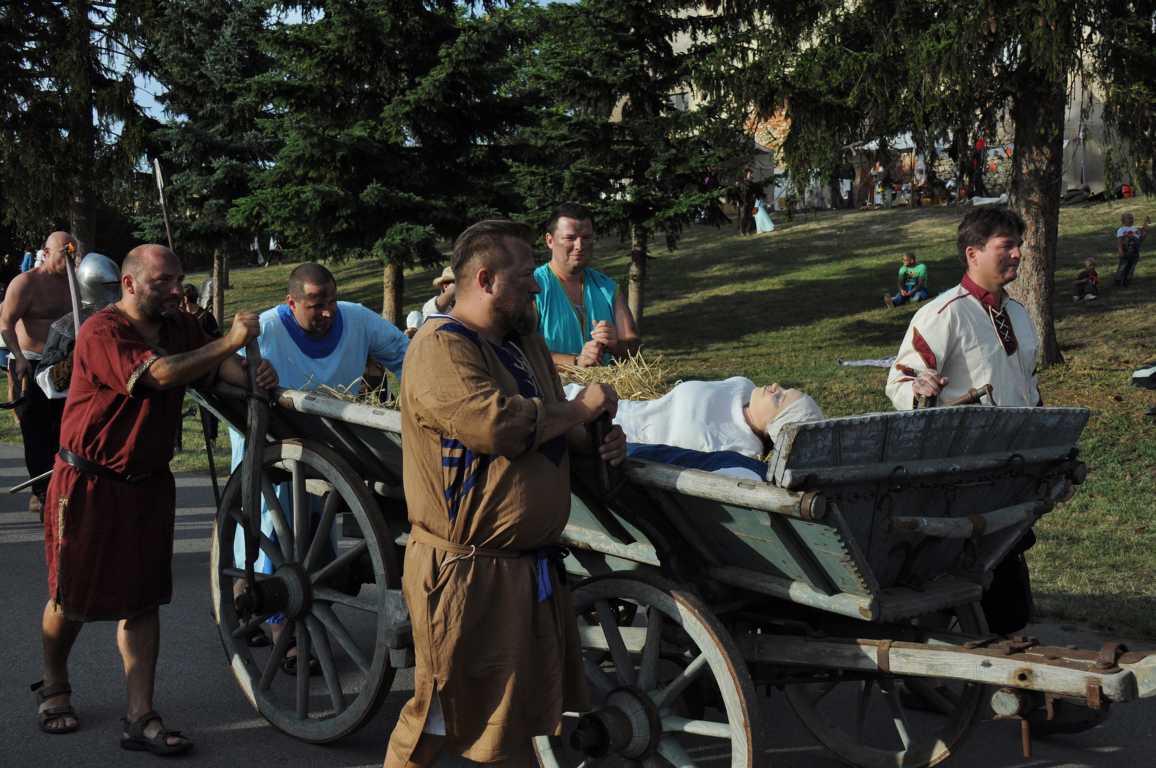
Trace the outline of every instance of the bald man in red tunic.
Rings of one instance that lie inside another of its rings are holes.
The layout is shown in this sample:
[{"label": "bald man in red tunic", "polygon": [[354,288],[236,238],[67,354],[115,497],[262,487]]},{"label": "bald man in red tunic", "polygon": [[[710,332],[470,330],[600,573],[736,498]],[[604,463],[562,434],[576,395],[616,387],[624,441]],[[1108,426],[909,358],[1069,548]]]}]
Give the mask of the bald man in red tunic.
[{"label": "bald man in red tunic", "polygon": [[[85,621],[119,621],[117,639],[125,670],[128,701],[121,747],[167,755],[188,750],[193,743],[178,732],[167,730],[152,706],[159,638],[158,606],[171,602],[171,566],[175,512],[175,484],[169,468],[186,385],[207,385],[216,377],[247,387],[245,366],[235,352],[260,332],[256,313],[239,313],[225,338],[210,340],[194,317],[178,311],[184,274],[179,259],[163,245],[141,245],[127,255],[121,270],[121,300],[92,316],[82,327],[76,344],[70,392],[62,419],[60,447],[48,491],[44,515],[49,594],[42,621],[44,659],[43,680],[37,684],[40,730],[57,735],[77,729],[78,719],[70,704],[68,655]],[[257,371],[258,386],[269,388],[278,381],[272,368],[264,363]]]}]

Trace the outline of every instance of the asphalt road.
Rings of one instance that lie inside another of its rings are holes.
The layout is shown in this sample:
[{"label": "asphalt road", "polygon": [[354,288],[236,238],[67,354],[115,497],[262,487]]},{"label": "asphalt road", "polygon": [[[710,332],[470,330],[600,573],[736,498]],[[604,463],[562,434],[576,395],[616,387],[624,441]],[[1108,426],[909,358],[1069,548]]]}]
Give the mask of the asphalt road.
[{"label": "asphalt road", "polygon": [[[174,561],[174,602],[162,609],[162,640],[156,703],[170,727],[182,729],[197,741],[195,752],[177,760],[187,766],[380,766],[389,731],[410,691],[412,676],[399,673],[387,703],[372,723],[335,745],[313,746],[290,739],[256,717],[232,679],[211,617],[208,593],[208,537],[214,508],[207,477],[179,477],[177,543]],[[111,622],[87,626],[72,656],[73,700],[83,724],[79,732],[53,737],[37,731],[28,685],[39,678],[39,617],[46,597],[41,530],[35,517],[27,513],[27,494],[0,496],[0,660],[0,766],[88,768],[99,766],[156,764],[151,754],[122,752],[118,742],[124,699],[121,668]],[[1020,753],[1018,726],[1007,722],[982,721],[949,765],[955,768],[1031,767],[1046,768],[1097,768],[1111,766],[1156,766],[1156,702],[1149,700],[1116,707],[1105,724],[1079,735],[1036,740],[1033,759],[1025,760]],[[832,768],[842,764],[815,742],[777,693],[762,701],[769,744],[769,765],[775,768]],[[1072,628],[1041,624],[1031,632],[1055,643],[1098,647],[1104,638]],[[25,477],[19,446],[0,445],[0,486],[10,486]],[[726,766],[710,749],[691,749],[692,756],[705,765]]]}]

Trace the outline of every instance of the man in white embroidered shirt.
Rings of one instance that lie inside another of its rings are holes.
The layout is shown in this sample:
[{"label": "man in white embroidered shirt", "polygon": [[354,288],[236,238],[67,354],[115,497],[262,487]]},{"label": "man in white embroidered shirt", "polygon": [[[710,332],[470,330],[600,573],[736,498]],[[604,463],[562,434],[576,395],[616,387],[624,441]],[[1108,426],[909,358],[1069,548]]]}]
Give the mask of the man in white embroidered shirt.
[{"label": "man in white embroidered shirt", "polygon": [[[930,403],[955,401],[973,389],[992,384],[991,398],[996,406],[1042,406],[1035,373],[1038,344],[1036,331],[1024,307],[1007,296],[1003,288],[1017,278],[1024,222],[1015,211],[984,207],[969,212],[958,226],[957,243],[965,272],[960,284],[927,303],[913,316],[885,388],[897,410],[913,410],[917,399],[924,396]],[[990,585],[980,601],[991,632],[1007,635],[1022,629],[1030,619],[1033,605],[1028,569],[1023,553],[1035,543],[1035,533],[1030,528],[1003,561],[995,567]]]},{"label": "man in white embroidered shirt", "polygon": [[965,273],[960,284],[927,303],[913,316],[885,388],[896,409],[911,410],[920,396],[943,402],[953,401],[989,383],[992,387],[992,401],[999,406],[1036,406],[1042,404],[1035,375],[1038,342],[1036,331],[1024,307],[1008,297],[1003,288],[1017,278],[1024,222],[1015,211],[984,207],[969,212],[959,224],[957,242]]}]

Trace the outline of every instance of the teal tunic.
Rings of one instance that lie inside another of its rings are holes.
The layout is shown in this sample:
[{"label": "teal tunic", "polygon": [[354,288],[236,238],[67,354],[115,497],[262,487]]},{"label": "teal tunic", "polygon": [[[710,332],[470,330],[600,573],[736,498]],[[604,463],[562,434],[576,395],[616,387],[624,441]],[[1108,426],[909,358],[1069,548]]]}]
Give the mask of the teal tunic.
[{"label": "teal tunic", "polygon": [[[537,304],[540,321],[540,330],[550,351],[559,354],[579,355],[585,343],[590,340],[591,330],[596,322],[605,321],[615,324],[614,303],[617,287],[615,282],[602,272],[589,268],[584,269],[583,292],[584,318],[580,325],[576,309],[571,303],[564,288],[547,263],[535,269],[534,276],[540,288]],[[603,357],[603,363],[609,362],[611,356],[607,353]]]}]

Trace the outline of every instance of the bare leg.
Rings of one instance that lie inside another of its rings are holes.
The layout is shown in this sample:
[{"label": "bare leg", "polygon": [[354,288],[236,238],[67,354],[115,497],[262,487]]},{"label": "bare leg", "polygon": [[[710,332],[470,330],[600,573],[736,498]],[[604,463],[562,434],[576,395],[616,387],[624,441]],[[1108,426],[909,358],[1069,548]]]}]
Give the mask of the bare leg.
[{"label": "bare leg", "polygon": [[387,748],[384,764],[384,768],[427,768],[433,766],[445,745],[445,737],[422,733],[408,761],[403,764],[395,756],[395,750]]},{"label": "bare leg", "polygon": [[[122,620],[118,626],[117,641],[124,666],[128,701],[127,718],[131,723],[153,709],[156,668],[159,648],[159,614],[154,609],[129,619]],[[144,735],[151,738],[161,730],[162,724],[158,718],[145,724]],[[167,742],[172,745],[182,743],[184,737],[168,737]]]},{"label": "bare leg", "polygon": [[[45,606],[42,617],[43,679],[46,687],[69,683],[68,660],[72,648],[83,626],[82,622],[72,621],[65,618],[63,613],[53,601],[49,599]],[[62,730],[74,728],[77,722],[75,717],[67,715],[49,721],[48,726],[51,730]],[[70,694],[63,694],[48,699],[41,705],[41,709],[70,703]]]}]

